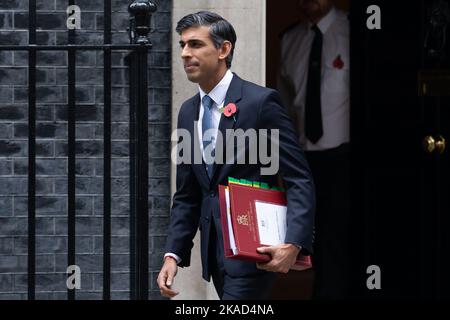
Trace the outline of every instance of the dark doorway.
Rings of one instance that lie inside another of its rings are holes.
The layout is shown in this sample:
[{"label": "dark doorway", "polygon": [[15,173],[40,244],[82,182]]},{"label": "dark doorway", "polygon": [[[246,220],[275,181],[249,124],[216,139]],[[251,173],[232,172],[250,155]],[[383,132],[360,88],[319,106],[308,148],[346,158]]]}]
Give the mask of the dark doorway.
[{"label": "dark doorway", "polygon": [[[448,9],[449,1],[415,1],[406,4],[392,1],[352,1],[351,21],[352,39],[352,98],[353,204],[355,256],[354,284],[359,297],[404,299],[411,298],[449,298],[449,261],[447,257],[450,247],[448,228],[449,224],[449,152],[443,149],[443,139],[448,138],[449,128],[450,86],[448,81],[450,62],[444,29],[449,30],[448,25],[443,24],[445,10],[436,10],[435,5],[439,3]],[[379,5],[382,13],[382,30],[370,30],[366,29],[367,7],[372,4]],[[366,286],[366,267],[373,264],[381,267],[381,290],[368,290]],[[438,19],[433,18],[434,28],[430,28],[432,7]],[[428,152],[422,146],[427,136]]]},{"label": "dark doorway", "polygon": [[[450,28],[446,21],[445,8],[450,6],[450,0],[435,1],[413,0],[406,4],[393,1],[351,1],[337,1],[338,7],[350,10],[351,32],[351,80],[352,226],[348,231],[352,238],[351,284],[353,297],[357,299],[436,299],[449,297],[450,273],[450,260],[447,256],[450,251],[450,234],[447,230],[450,225],[450,175],[448,150],[445,150],[445,139],[449,138],[450,104],[450,51],[449,47]],[[279,34],[298,19],[295,9],[297,0],[283,2],[282,7],[276,1],[268,0],[267,5],[267,86],[276,88],[276,78],[279,62]],[[309,298],[313,275],[312,271],[294,275],[281,276],[273,296],[277,297],[302,299]],[[369,30],[366,25],[368,16],[367,8],[371,5],[377,5],[381,10],[381,30]],[[381,273],[381,290],[367,288],[368,277],[367,268],[372,265],[379,266]]]}]

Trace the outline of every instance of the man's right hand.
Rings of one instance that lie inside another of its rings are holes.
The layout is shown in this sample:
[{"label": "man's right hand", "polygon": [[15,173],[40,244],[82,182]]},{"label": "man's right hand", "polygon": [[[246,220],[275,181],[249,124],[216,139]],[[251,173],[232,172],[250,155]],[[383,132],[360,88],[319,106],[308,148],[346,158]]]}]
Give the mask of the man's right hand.
[{"label": "man's right hand", "polygon": [[171,289],[172,284],[173,286],[174,279],[177,273],[177,263],[174,258],[169,256],[165,258],[164,263],[158,276],[157,281],[162,296],[166,297],[171,298],[175,296],[179,293]]}]

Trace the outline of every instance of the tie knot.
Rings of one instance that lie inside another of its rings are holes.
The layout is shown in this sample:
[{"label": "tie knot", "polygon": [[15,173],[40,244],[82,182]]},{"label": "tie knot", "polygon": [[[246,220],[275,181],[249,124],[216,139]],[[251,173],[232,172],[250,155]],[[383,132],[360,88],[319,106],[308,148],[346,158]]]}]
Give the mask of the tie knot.
[{"label": "tie knot", "polygon": [[205,95],[202,100],[202,102],[204,106],[205,107],[209,109],[211,109],[214,103],[213,99],[207,95]]},{"label": "tie knot", "polygon": [[312,26],[311,29],[313,31],[317,34],[320,34],[321,36],[322,33],[319,27],[315,24],[315,25]]}]

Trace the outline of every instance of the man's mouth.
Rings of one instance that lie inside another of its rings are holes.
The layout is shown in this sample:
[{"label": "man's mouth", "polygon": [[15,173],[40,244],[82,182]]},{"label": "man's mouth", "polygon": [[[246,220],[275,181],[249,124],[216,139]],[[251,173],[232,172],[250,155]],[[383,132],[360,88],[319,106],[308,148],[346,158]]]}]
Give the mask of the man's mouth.
[{"label": "man's mouth", "polygon": [[186,68],[198,67],[198,64],[196,63],[185,63],[184,66]]},{"label": "man's mouth", "polygon": [[186,63],[188,64],[184,64],[185,71],[186,70],[191,70],[197,68],[199,65],[195,63]]}]

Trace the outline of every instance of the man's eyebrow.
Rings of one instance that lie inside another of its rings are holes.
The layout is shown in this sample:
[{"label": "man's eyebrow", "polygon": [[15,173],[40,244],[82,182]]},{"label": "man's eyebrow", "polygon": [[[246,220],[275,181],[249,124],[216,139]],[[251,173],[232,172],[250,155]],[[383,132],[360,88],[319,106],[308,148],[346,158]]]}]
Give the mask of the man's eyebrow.
[{"label": "man's eyebrow", "polygon": [[188,43],[195,43],[193,42],[200,43],[204,43],[204,41],[200,39],[190,39],[186,41],[186,42],[182,40],[179,41],[179,44],[182,45]]}]

